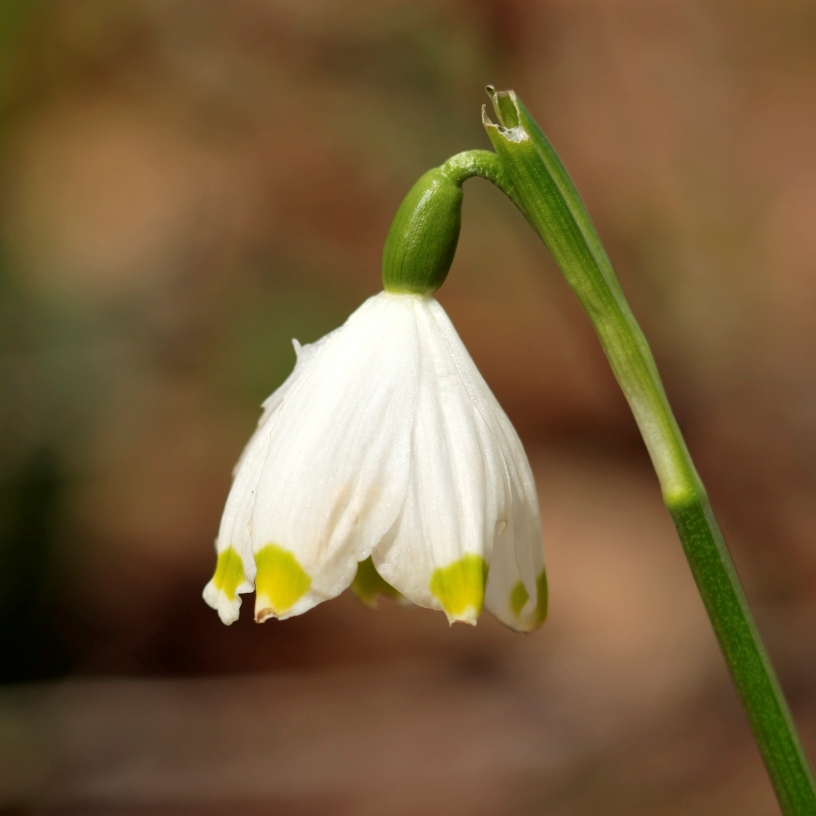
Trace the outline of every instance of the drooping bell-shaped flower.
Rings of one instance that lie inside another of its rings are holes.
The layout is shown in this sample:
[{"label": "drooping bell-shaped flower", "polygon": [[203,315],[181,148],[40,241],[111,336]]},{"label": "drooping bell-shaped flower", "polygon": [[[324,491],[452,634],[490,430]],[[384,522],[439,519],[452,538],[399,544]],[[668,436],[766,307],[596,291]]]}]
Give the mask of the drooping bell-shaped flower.
[{"label": "drooping bell-shaped flower", "polygon": [[405,199],[390,230],[384,253],[384,292],[367,299],[341,327],[307,347],[296,343],[296,369],[264,405],[261,420],[238,463],[216,542],[219,562],[203,596],[226,624],[238,619],[240,594],[256,590],[256,621],[296,616],[352,587],[368,603],[378,593],[400,595],[416,604],[445,611],[449,620],[474,623],[484,606],[509,627],[522,631],[534,630],[546,616],[547,592],[537,499],[532,472],[517,434],[473,362],[441,305],[431,296],[447,275],[458,238],[461,188],[438,169],[423,176]]}]

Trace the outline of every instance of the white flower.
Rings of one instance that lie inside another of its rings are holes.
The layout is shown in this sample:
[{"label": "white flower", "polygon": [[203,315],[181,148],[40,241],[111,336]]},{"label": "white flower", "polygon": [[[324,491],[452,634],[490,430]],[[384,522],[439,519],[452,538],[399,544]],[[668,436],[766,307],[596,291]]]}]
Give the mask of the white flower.
[{"label": "white flower", "polygon": [[298,364],[286,382],[264,403],[261,421],[238,462],[216,542],[219,564],[203,595],[227,625],[238,619],[241,593],[256,591],[255,620],[292,617],[340,594],[353,583],[361,561],[361,593],[370,600],[372,564],[383,580],[415,604],[445,611],[449,620],[475,623],[483,605],[508,626],[525,632],[539,626],[546,614],[546,583],[538,508],[533,476],[519,438],[467,352],[441,305],[431,296],[383,292],[367,300],[342,327],[304,348],[295,343]]}]

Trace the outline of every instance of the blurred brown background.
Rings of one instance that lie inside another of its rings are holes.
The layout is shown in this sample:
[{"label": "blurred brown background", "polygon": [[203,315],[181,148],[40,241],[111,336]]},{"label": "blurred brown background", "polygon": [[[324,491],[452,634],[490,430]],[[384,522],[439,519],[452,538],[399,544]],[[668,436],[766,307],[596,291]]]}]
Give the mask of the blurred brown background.
[{"label": "blurred brown background", "polygon": [[516,636],[485,615],[477,628],[448,626],[441,614],[384,603],[373,613],[345,596],[295,620],[256,626],[247,615],[227,629],[199,597],[215,563],[212,546],[233,463],[256,421],[260,403],[294,364],[290,338],[314,341],[379,288],[379,255],[391,216],[414,179],[458,150],[489,146],[478,117],[486,82],[516,89],[550,135],[581,190],[649,339],[812,756],[816,749],[816,6],[803,0],[719,2],[428,0],[3,0],[0,17],[0,677],[0,812],[46,814],[512,814],[774,814],[775,805],[636,431],[586,320],[542,247],[513,207],[483,181],[468,182],[460,251],[440,299],[525,440],[539,483],[552,596],[550,621],[532,637]]}]

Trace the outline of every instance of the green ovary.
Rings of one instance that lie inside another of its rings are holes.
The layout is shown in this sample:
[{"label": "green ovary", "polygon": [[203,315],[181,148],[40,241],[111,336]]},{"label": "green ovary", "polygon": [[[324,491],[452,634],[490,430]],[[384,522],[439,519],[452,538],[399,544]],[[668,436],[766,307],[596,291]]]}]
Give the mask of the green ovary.
[{"label": "green ovary", "polygon": [[224,593],[230,601],[235,599],[237,587],[244,581],[244,573],[242,560],[234,548],[230,547],[218,554],[216,570],[212,580],[216,588]]},{"label": "green ovary", "polygon": [[361,602],[368,606],[374,606],[377,595],[382,595],[396,599],[402,598],[401,594],[381,577],[374,566],[371,556],[363,561],[358,563],[357,572],[351,587],[353,592]]},{"label": "green ovary", "polygon": [[[548,586],[546,574],[546,570],[543,569],[537,580],[537,602],[531,628],[537,628],[543,623],[547,616],[548,606]],[[519,617],[522,609],[529,599],[529,595],[521,580],[514,587],[510,594],[510,608],[515,617]]]},{"label": "green ovary", "polygon": [[268,608],[276,615],[281,615],[290,609],[310,589],[311,579],[292,553],[275,544],[268,544],[254,555],[257,569],[256,582],[256,608]]},{"label": "green ovary", "polygon": [[449,617],[460,618],[469,609],[473,609],[476,616],[481,612],[484,601],[484,593],[487,576],[487,564],[481,556],[469,554],[444,568],[437,568],[431,576],[430,591],[438,599]]}]

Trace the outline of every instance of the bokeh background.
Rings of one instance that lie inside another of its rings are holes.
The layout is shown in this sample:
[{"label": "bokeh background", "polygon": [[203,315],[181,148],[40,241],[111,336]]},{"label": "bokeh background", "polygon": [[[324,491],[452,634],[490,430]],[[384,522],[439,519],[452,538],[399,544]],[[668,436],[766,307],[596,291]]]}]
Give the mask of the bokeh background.
[{"label": "bokeh background", "polygon": [[259,403],[286,375],[295,361],[290,340],[313,341],[379,289],[379,256],[391,216],[417,176],[459,150],[489,147],[478,116],[485,83],[515,88],[548,133],[577,182],[648,336],[811,755],[816,753],[816,5],[803,1],[568,0],[4,0],[0,6],[0,722],[0,812],[7,814],[425,814],[429,816],[776,813],[774,801],[635,428],[589,326],[546,252],[515,210],[484,181],[468,181],[460,251],[440,299],[525,442],[538,479],[552,595],[550,621],[532,637],[516,636],[485,615],[478,627],[448,626],[441,614],[382,602],[374,613],[345,596],[285,623],[221,625],[199,596],[214,564],[213,542],[233,465],[259,414]]}]

